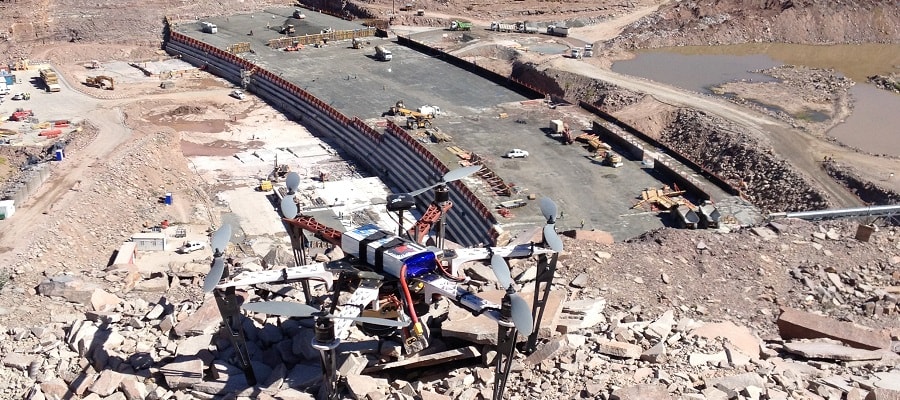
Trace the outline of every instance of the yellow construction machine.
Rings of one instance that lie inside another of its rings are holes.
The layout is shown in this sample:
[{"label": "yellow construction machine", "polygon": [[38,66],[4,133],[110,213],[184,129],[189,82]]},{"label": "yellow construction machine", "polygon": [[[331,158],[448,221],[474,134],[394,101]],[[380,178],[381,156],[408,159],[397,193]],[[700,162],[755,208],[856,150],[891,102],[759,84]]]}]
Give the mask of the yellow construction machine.
[{"label": "yellow construction machine", "polygon": [[422,114],[417,112],[412,112],[407,118],[406,125],[408,129],[419,129],[423,128],[427,129],[432,127],[431,115]]},{"label": "yellow construction machine", "polygon": [[87,77],[85,83],[86,85],[109,90],[114,90],[114,79],[108,76],[104,76],[91,76]]}]

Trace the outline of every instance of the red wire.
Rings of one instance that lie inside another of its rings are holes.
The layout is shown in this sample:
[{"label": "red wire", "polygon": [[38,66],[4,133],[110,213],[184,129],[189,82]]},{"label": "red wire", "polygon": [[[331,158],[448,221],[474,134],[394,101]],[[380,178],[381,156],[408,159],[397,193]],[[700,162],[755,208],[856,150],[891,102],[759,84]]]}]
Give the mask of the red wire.
[{"label": "red wire", "polygon": [[402,288],[404,296],[408,304],[409,314],[412,319],[413,323],[418,323],[417,313],[415,312],[411,296],[408,285],[407,285],[405,276],[407,267],[405,263],[401,266],[400,275],[400,281]]}]

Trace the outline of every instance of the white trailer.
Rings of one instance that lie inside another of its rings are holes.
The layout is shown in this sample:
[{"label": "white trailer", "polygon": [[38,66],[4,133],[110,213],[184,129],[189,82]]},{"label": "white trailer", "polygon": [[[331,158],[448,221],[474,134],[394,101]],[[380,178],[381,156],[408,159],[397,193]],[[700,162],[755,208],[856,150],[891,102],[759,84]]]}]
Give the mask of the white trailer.
[{"label": "white trailer", "polygon": [[202,32],[207,33],[213,34],[217,33],[217,27],[215,24],[208,22],[201,22],[201,26]]},{"label": "white trailer", "polygon": [[375,47],[376,54],[376,58],[381,61],[388,61],[392,60],[392,55],[391,51],[387,49],[383,46],[380,45]]},{"label": "white trailer", "polygon": [[507,23],[497,22],[496,21],[491,23],[491,27],[489,28],[493,31],[506,32],[511,32],[516,31],[516,25]]},{"label": "white trailer", "polygon": [[568,28],[554,25],[548,25],[547,28],[547,34],[553,35],[554,36],[567,37],[568,35]]}]

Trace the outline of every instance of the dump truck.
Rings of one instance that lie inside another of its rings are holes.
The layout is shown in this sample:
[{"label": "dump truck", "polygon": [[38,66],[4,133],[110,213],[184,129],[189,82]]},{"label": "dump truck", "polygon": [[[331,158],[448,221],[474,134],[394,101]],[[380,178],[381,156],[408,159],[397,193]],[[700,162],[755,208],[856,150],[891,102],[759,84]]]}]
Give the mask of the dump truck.
[{"label": "dump truck", "polygon": [[60,87],[57,75],[55,71],[49,68],[44,68],[39,70],[41,80],[43,81],[46,87],[48,92],[60,92]]},{"label": "dump truck", "polygon": [[472,26],[471,22],[455,20],[451,22],[449,29],[452,31],[467,31],[471,30]]},{"label": "dump truck", "polygon": [[516,31],[516,25],[508,23],[498,22],[491,22],[490,30],[494,31],[503,32],[511,32]]},{"label": "dump truck", "polygon": [[538,29],[537,27],[529,26],[524,21],[520,21],[515,23],[515,32],[534,34],[538,33]]},{"label": "dump truck", "polygon": [[555,36],[566,37],[568,36],[568,29],[570,28],[560,26],[552,25],[548,25],[547,28],[547,34]]},{"label": "dump truck", "polygon": [[381,61],[388,61],[392,60],[392,55],[391,51],[387,49],[383,46],[380,45],[375,47],[375,58]]},{"label": "dump truck", "polygon": [[208,22],[201,22],[201,31],[205,33],[214,34],[218,33],[217,32],[217,27],[215,24]]}]

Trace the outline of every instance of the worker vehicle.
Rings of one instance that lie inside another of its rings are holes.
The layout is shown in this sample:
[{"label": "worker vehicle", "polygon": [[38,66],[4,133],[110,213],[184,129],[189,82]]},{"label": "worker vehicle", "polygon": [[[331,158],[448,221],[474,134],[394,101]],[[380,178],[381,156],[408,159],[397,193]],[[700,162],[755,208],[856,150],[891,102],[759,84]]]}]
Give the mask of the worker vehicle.
[{"label": "worker vehicle", "polygon": [[186,254],[204,249],[207,245],[203,242],[199,241],[186,241],[183,245],[178,248],[178,253]]},{"label": "worker vehicle", "polygon": [[529,156],[529,152],[521,149],[513,149],[508,152],[505,155],[506,158],[511,158],[509,159],[518,158],[526,158]]},{"label": "worker vehicle", "polygon": [[574,59],[582,59],[583,55],[582,54],[582,50],[579,48],[572,48],[571,51],[570,57]]},{"label": "worker vehicle", "polygon": [[413,114],[407,117],[406,126],[409,129],[427,129],[432,127],[431,117],[429,116],[414,112]]},{"label": "worker vehicle", "polygon": [[416,11],[416,15],[419,16],[424,16],[425,14],[425,13],[424,9],[417,9]]},{"label": "worker vehicle", "polygon": [[381,61],[388,61],[392,60],[392,55],[391,51],[387,49],[383,46],[380,45],[375,47],[376,55],[375,53],[375,58]]},{"label": "worker vehicle", "polygon": [[516,25],[514,24],[498,22],[491,22],[490,30],[494,31],[503,32],[511,32],[516,31]]},{"label": "worker vehicle", "polygon": [[31,96],[30,93],[25,92],[21,92],[21,93],[14,94],[11,99],[14,100],[30,100]]},{"label": "worker vehicle", "polygon": [[217,32],[217,27],[215,24],[208,22],[201,22],[201,28],[202,32],[212,34],[216,34]]},{"label": "worker vehicle", "polygon": [[593,45],[591,44],[585,44],[584,49],[583,56],[586,57],[592,57],[593,55]]},{"label": "worker vehicle", "polygon": [[547,28],[547,34],[555,36],[566,37],[568,36],[568,27],[565,27],[553,25],[548,25]]},{"label": "worker vehicle", "polygon": [[454,31],[467,31],[471,30],[472,24],[471,22],[465,21],[453,20],[450,25],[449,30]]},{"label": "worker vehicle", "polygon": [[414,7],[412,3],[406,3],[406,4],[400,7],[399,6],[399,11],[411,11],[415,8]]},{"label": "worker vehicle", "polygon": [[295,9],[292,15],[293,18],[298,19],[305,19],[306,17],[304,13],[299,9]]},{"label": "worker vehicle", "polygon": [[230,93],[230,96],[235,98],[239,100],[243,100],[245,97],[245,95],[243,91],[238,89],[234,90]]}]

